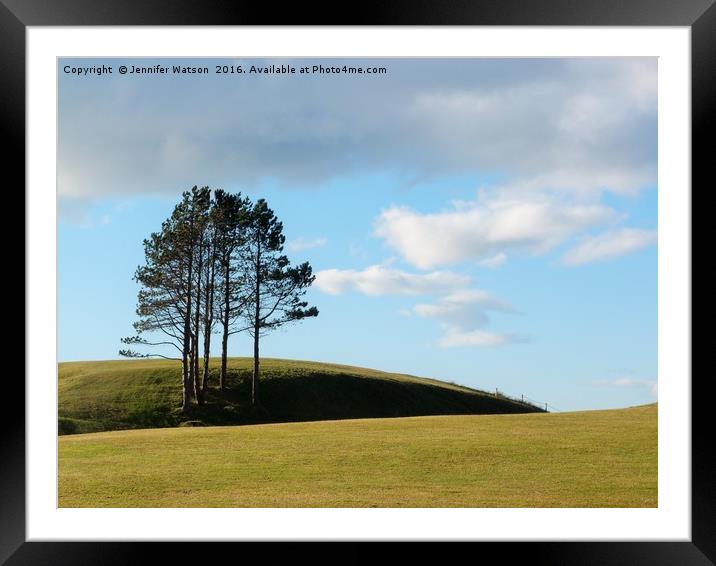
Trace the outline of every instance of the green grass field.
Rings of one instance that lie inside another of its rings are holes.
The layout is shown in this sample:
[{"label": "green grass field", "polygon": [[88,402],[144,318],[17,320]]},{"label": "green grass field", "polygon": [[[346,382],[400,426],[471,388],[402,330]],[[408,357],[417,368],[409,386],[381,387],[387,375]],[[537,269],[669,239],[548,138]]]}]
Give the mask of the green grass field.
[{"label": "green grass field", "polygon": [[235,427],[170,428],[149,430],[132,430],[63,436],[59,438],[59,506],[65,507],[657,507],[657,405],[629,409],[552,414],[473,415],[347,420],[256,425]]},{"label": "green grass field", "polygon": [[258,412],[249,405],[252,360],[248,358],[232,358],[229,362],[228,389],[222,392],[217,389],[219,360],[211,359],[212,370],[206,406],[194,408],[190,415],[181,415],[181,371],[179,362],[160,360],[133,360],[59,363],[58,372],[58,406],[60,434],[143,428],[174,427],[187,420],[199,421],[207,425],[227,425],[269,422],[290,422],[358,418],[458,414],[531,413],[540,409],[480,391],[440,381],[341,365],[289,360],[261,359],[261,387],[262,407]]}]

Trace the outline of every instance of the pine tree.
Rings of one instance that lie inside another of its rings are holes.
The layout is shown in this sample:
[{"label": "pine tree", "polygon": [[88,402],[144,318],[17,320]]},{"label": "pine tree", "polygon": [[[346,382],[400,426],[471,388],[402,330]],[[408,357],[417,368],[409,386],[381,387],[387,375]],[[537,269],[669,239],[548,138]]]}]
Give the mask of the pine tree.
[{"label": "pine tree", "polygon": [[[144,241],[145,264],[137,268],[134,278],[140,285],[136,314],[140,318],[133,324],[137,335],[121,339],[125,345],[172,346],[181,357],[173,358],[158,352],[141,353],[131,349],[120,350],[120,355],[130,357],[159,357],[182,360],[182,412],[188,412],[193,397],[199,405],[204,403],[210,375],[209,367],[212,335],[217,319],[221,327],[222,341],[222,359],[219,383],[221,390],[226,386],[228,337],[238,332],[248,331],[253,339],[254,368],[252,378],[252,404],[259,404],[259,344],[261,336],[287,323],[318,315],[318,310],[304,301],[303,297],[315,278],[308,262],[293,267],[283,252],[283,226],[262,198],[253,206],[248,198],[216,190],[213,199],[209,187],[194,188],[182,194],[182,199],[159,230]],[[162,339],[153,342],[144,336],[155,333],[164,334]]]},{"label": "pine tree", "polygon": [[[160,232],[154,233],[144,241],[145,265],[137,267],[134,278],[141,286],[138,296],[137,314],[139,319],[133,324],[137,335],[121,339],[124,344],[133,345],[159,346],[168,345],[174,347],[180,354],[181,358],[171,358],[159,353],[140,353],[130,349],[119,350],[120,355],[128,357],[162,357],[170,359],[180,359],[182,363],[182,411],[187,413],[196,390],[195,381],[198,371],[198,334],[195,321],[201,305],[197,284],[201,276],[197,263],[207,223],[209,188],[205,187],[198,190],[196,186],[182,194],[182,200],[174,209],[170,218],[163,222]],[[144,338],[144,333],[161,332],[167,339],[156,342]]]},{"label": "pine tree", "polygon": [[259,199],[253,207],[246,231],[246,239],[241,251],[244,295],[247,301],[246,309],[242,313],[253,341],[252,405],[259,405],[259,349],[260,337],[287,323],[318,315],[318,309],[314,306],[309,307],[307,302],[302,299],[315,278],[308,262],[292,267],[287,257],[282,253],[285,240],[282,224],[277,218],[264,199]]},{"label": "pine tree", "polygon": [[215,291],[216,295],[217,315],[221,329],[221,364],[219,376],[219,387],[222,391],[226,387],[228,339],[230,335],[247,329],[237,328],[235,324],[246,301],[242,293],[244,286],[239,261],[239,252],[245,243],[245,231],[251,209],[250,199],[241,197],[241,193],[232,194],[216,189],[211,214],[216,248],[216,282]]}]

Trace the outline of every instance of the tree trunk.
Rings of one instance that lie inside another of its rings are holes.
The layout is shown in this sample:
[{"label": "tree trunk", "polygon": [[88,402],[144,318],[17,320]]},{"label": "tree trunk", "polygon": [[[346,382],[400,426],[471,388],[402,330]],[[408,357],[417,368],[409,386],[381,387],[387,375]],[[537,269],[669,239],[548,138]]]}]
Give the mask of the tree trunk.
[{"label": "tree trunk", "polygon": [[198,344],[196,349],[193,361],[193,388],[194,396],[198,404],[200,405],[204,404],[201,395],[199,369]]},{"label": "tree trunk", "polygon": [[219,384],[220,390],[224,390],[226,385],[227,367],[227,355],[229,328],[230,306],[230,268],[229,261],[225,257],[224,274],[224,301],[222,342],[221,365]]},{"label": "tree trunk", "polygon": [[199,344],[201,311],[200,304],[201,306],[202,290],[201,285],[203,262],[203,243],[199,243],[199,259],[197,269],[196,298],[195,303],[196,305],[194,317],[194,339],[193,380],[194,394],[198,404],[203,406],[203,401],[201,393],[199,369]]},{"label": "tree trunk", "polygon": [[220,374],[220,380],[219,384],[220,390],[224,390],[226,386],[227,364],[227,356],[228,334],[228,319],[224,324],[224,328],[223,332],[222,341],[221,367]]},{"label": "tree trunk", "polygon": [[182,352],[183,376],[183,389],[182,412],[188,413],[191,401],[191,375],[193,366],[193,362],[191,353],[192,347],[191,326],[192,292],[192,285],[193,253],[190,253],[188,263],[187,291],[186,302],[186,311],[184,315],[183,349]]},{"label": "tree trunk", "polygon": [[254,364],[252,380],[252,405],[255,406],[259,403],[259,348],[260,326],[260,311],[261,297],[260,293],[261,287],[261,265],[260,261],[261,255],[261,246],[258,242],[256,256],[256,274],[255,295],[254,299],[255,303],[254,322]]},{"label": "tree trunk", "polygon": [[190,399],[194,399],[194,391],[193,386],[195,371],[194,372],[195,367],[194,362],[196,354],[195,340],[193,335],[190,330],[189,348],[188,357],[188,379],[189,395]]},{"label": "tree trunk", "polygon": [[202,403],[204,399],[208,385],[209,373],[211,332],[213,323],[214,298],[213,300],[214,290],[215,268],[215,252],[212,246],[209,259],[210,263],[207,267],[207,278],[205,282],[205,288],[204,292],[205,300],[204,327],[204,363],[201,389]]},{"label": "tree trunk", "polygon": [[188,364],[189,360],[186,350],[184,350],[182,358],[182,372],[183,376],[182,393],[182,405],[181,410],[182,414],[187,414],[189,411],[191,399],[191,390],[189,386]]},{"label": "tree trunk", "polygon": [[201,402],[203,403],[208,384],[209,374],[210,352],[209,336],[205,337],[203,368],[203,375],[201,389]]},{"label": "tree trunk", "polygon": [[[188,285],[187,308],[184,318],[184,329],[182,349],[182,374],[183,378],[182,391],[182,413],[186,414],[189,410],[191,402],[191,383],[193,362],[192,351],[193,345],[191,333],[191,310],[192,306],[191,295],[191,283],[190,279]],[[191,275],[191,260],[189,265],[190,271]]]},{"label": "tree trunk", "polygon": [[259,329],[257,325],[255,329],[254,340],[254,349],[253,353],[254,357],[253,373],[252,378],[252,405],[256,406],[259,402]]}]

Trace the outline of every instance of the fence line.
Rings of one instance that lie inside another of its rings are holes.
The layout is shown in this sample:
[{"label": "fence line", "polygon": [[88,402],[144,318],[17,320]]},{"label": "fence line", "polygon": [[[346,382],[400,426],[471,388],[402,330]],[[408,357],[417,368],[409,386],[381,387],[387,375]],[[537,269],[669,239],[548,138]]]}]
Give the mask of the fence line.
[{"label": "fence line", "polygon": [[522,395],[518,398],[513,396],[507,395],[499,390],[498,388],[495,388],[495,397],[508,399],[517,402],[537,408],[541,409],[548,412],[551,407],[552,411],[550,412],[563,412],[551,404],[546,402],[536,401],[525,396],[526,395]]}]

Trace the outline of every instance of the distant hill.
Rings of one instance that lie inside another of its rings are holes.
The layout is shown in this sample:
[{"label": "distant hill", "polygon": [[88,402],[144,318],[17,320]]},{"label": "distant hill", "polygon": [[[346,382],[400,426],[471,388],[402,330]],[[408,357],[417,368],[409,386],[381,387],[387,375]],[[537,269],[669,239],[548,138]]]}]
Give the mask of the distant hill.
[{"label": "distant hill", "polygon": [[271,359],[261,359],[262,378],[261,383],[262,408],[254,410],[248,403],[252,360],[248,358],[230,358],[229,363],[228,390],[218,391],[218,360],[212,359],[212,379],[206,406],[195,408],[189,416],[179,413],[181,370],[179,362],[163,360],[132,360],[59,363],[59,434],[67,434],[141,428],[174,427],[190,421],[199,421],[192,424],[217,425],[434,415],[491,414],[545,412],[535,406],[481,391],[436,380],[349,366],[302,361]]}]

